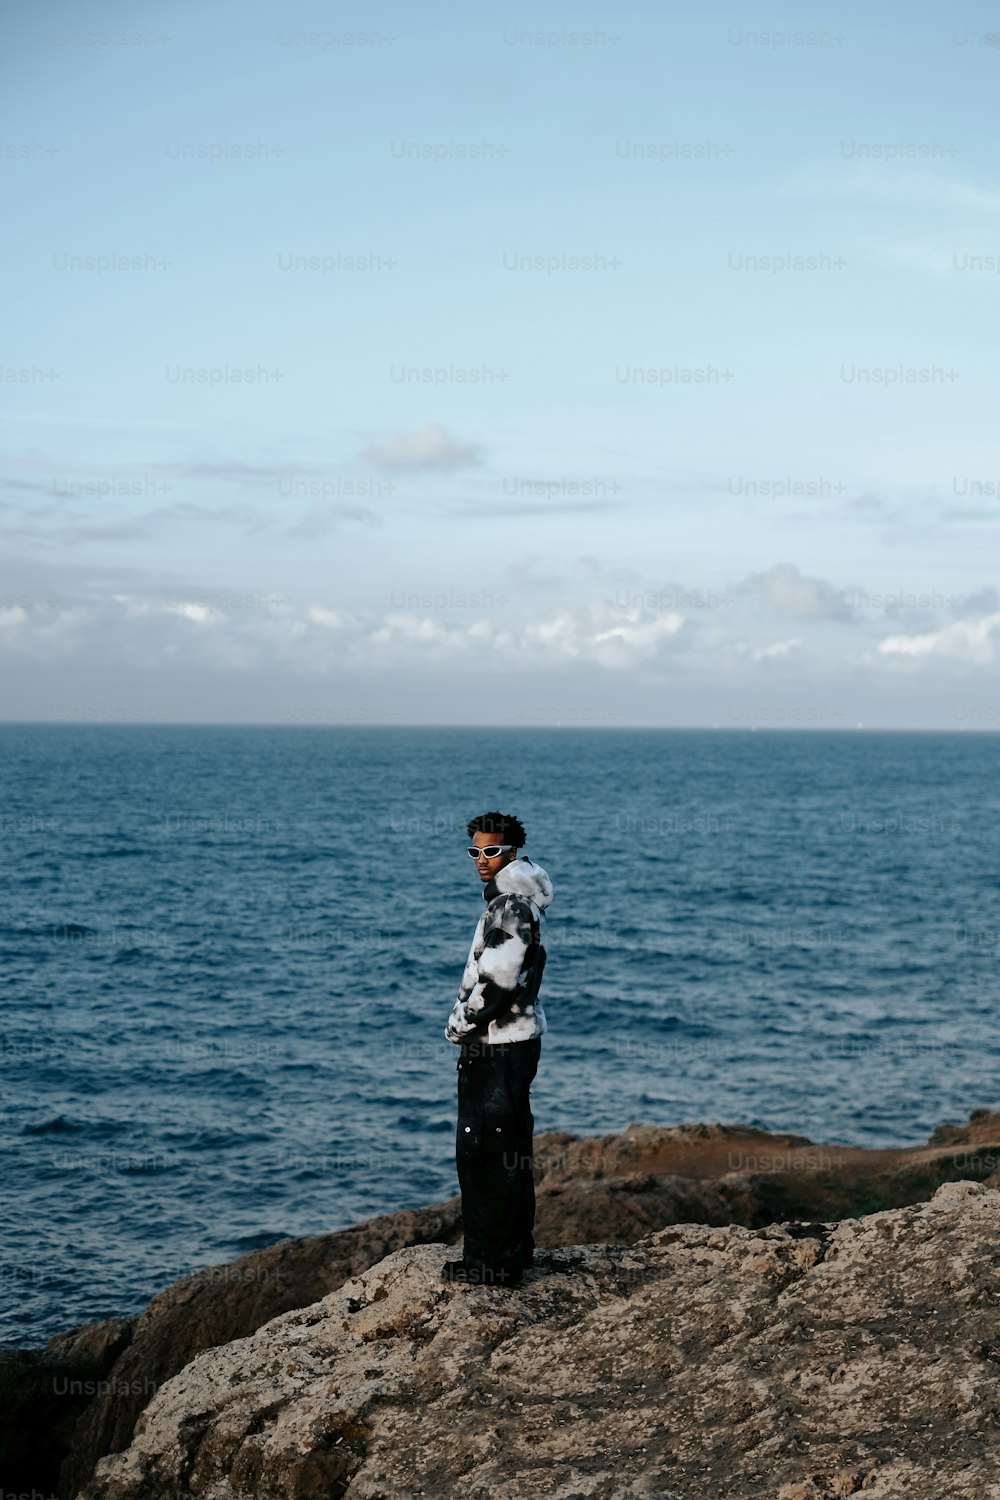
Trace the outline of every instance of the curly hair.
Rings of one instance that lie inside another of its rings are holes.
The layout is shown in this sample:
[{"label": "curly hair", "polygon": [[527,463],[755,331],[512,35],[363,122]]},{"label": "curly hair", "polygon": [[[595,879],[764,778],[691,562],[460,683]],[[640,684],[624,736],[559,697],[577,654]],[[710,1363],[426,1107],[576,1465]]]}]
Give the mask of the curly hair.
[{"label": "curly hair", "polygon": [[483,832],[497,836],[502,843],[506,843],[518,848],[523,847],[526,841],[525,829],[519,819],[510,814],[505,814],[498,811],[492,811],[480,815],[468,822],[467,831],[470,838],[477,832]]}]

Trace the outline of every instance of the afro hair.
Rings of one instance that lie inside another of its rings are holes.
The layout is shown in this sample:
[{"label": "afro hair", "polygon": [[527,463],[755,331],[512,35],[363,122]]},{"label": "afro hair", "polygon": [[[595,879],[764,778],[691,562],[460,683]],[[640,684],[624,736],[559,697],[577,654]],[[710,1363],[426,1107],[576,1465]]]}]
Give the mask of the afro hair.
[{"label": "afro hair", "polygon": [[525,830],[520,820],[513,815],[492,811],[480,815],[468,822],[467,831],[470,838],[477,832],[487,833],[498,837],[500,841],[521,849],[526,841]]}]

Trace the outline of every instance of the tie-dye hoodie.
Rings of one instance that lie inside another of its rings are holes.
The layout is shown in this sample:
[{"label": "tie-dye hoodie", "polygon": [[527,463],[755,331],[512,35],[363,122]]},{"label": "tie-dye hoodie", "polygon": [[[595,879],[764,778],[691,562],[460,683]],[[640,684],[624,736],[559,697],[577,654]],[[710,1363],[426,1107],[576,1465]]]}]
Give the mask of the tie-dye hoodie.
[{"label": "tie-dye hoodie", "polygon": [[552,885],[547,872],[525,855],[508,863],[482,890],[487,905],[478,922],[457,997],[445,1030],[445,1037],[456,1044],[476,1040],[492,1045],[541,1037],[548,1028],[540,999],[530,1000],[540,940],[541,916],[552,900]]}]

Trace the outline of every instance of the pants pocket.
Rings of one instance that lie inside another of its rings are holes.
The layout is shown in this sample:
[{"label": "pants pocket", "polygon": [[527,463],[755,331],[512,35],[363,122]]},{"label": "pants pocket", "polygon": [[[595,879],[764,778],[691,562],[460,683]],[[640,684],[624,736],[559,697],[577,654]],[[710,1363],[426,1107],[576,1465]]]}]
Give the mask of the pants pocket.
[{"label": "pants pocket", "polygon": [[519,1134],[514,1116],[485,1115],[482,1129],[484,1154],[491,1162],[510,1168],[515,1164],[519,1142]]},{"label": "pants pocket", "polygon": [[456,1158],[458,1162],[467,1164],[479,1161],[482,1155],[484,1134],[482,1116],[460,1112],[458,1118],[456,1136]]}]

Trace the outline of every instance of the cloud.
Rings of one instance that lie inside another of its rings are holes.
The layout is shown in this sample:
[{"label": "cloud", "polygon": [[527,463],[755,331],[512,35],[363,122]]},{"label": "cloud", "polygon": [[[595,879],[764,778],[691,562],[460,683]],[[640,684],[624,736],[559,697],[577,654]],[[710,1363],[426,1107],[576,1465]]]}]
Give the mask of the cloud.
[{"label": "cloud", "polygon": [[[69,608],[55,593],[0,596],[0,653],[8,669],[51,684],[46,668],[59,663],[68,683],[81,665],[116,684],[129,672],[143,673],[152,684],[178,674],[204,679],[260,677],[264,714],[298,683],[305,692],[336,683],[362,685],[377,696],[388,680],[404,684],[407,692],[431,695],[444,684],[498,677],[528,685],[538,694],[585,682],[593,695],[640,690],[649,704],[668,682],[706,706],[721,690],[751,707],[761,695],[810,691],[822,695],[886,694],[886,684],[933,675],[956,681],[1000,662],[1000,605],[990,587],[964,596],[971,613],[890,624],[861,607],[847,633],[828,628],[831,586],[784,562],[719,596],[714,606],[688,605],[656,588],[609,590],[600,561],[580,556],[568,561],[565,587],[526,590],[517,597],[454,590],[407,597],[406,608],[390,605],[385,594],[372,608],[347,607],[324,588],[300,598],[116,576],[81,577]],[[793,635],[775,627],[772,612],[797,619]]]},{"label": "cloud", "polygon": [[397,609],[352,613],[316,601],[300,608],[285,600],[242,603],[235,595],[208,597],[198,588],[185,588],[168,599],[121,590],[92,597],[85,606],[54,615],[44,600],[33,610],[14,601],[0,618],[0,645],[29,654],[44,643],[59,618],[59,644],[113,673],[121,660],[247,669],[277,664],[289,670],[310,675],[341,668],[363,670],[402,667],[417,672],[439,661],[466,662],[471,666],[543,672],[566,662],[588,662],[616,672],[653,662],[673,649],[687,622],[683,612],[643,606],[624,607],[610,600],[532,608],[513,601],[481,608],[470,603],[422,611]]},{"label": "cloud", "polygon": [[741,589],[758,596],[776,613],[799,620],[852,620],[854,616],[843,596],[843,592],[824,580],[802,574],[794,564],[778,563],[766,572],[748,575]]},{"label": "cloud", "polygon": [[52,476],[45,483],[9,478],[0,481],[1,487],[73,495],[72,488],[57,489],[60,479],[67,485],[81,484],[80,494],[85,496],[88,492],[82,487],[90,477],[110,486],[116,478],[123,483],[151,480],[154,475],[163,481],[167,478],[273,484],[282,479],[312,472],[295,466],[251,465],[235,459],[227,459],[221,462],[201,461],[137,463],[129,464],[117,459],[102,461],[69,458],[64,455],[57,458],[15,460],[19,468]]},{"label": "cloud", "polygon": [[310,606],[305,613],[309,622],[330,630],[347,631],[356,627],[356,618],[345,611],[325,608],[321,606]]},{"label": "cloud", "polygon": [[429,423],[415,432],[398,434],[365,450],[364,456],[379,468],[390,470],[409,470],[427,472],[443,472],[480,463],[480,450],[477,446],[458,443],[451,438],[438,423]]},{"label": "cloud", "polygon": [[167,611],[198,624],[216,623],[225,619],[223,612],[213,607],[193,602],[182,602],[175,604],[169,604],[165,606]]},{"label": "cloud", "polygon": [[146,520],[173,522],[178,521],[230,525],[241,530],[247,535],[252,535],[267,527],[267,518],[253,506],[245,503],[224,505],[207,505],[199,502],[176,501],[148,513]]},{"label": "cloud", "polygon": [[797,637],[776,642],[766,647],[753,648],[752,653],[753,660],[763,660],[783,657],[798,649],[803,644]]},{"label": "cloud", "polygon": [[1000,610],[1000,596],[994,586],[984,586],[975,592],[950,598],[952,613],[964,619],[984,614],[992,614]]},{"label": "cloud", "polygon": [[626,611],[626,618],[593,635],[590,645],[596,659],[606,666],[619,665],[630,666],[657,656],[664,642],[675,636],[685,624],[685,616],[678,612],[665,612],[644,618],[639,610]]},{"label": "cloud", "polygon": [[1000,637],[1000,611],[975,620],[960,620],[939,630],[915,635],[899,635],[888,637],[879,644],[878,650],[881,655],[915,659],[942,658],[970,662],[976,665],[991,665],[997,658],[996,646]]},{"label": "cloud", "polygon": [[505,574],[513,583],[528,591],[535,591],[545,589],[561,590],[567,587],[566,575],[561,572],[535,571],[536,567],[544,567],[537,555],[525,556],[521,561],[514,560],[506,566]]},{"label": "cloud", "polygon": [[250,505],[211,506],[193,502],[174,502],[129,516],[117,500],[119,516],[99,521],[91,520],[91,508],[110,508],[106,499],[87,497],[81,500],[60,498],[47,508],[20,511],[28,520],[4,526],[4,537],[23,545],[68,545],[149,540],[158,532],[175,531],[192,523],[230,526],[250,537],[268,526],[268,519]]},{"label": "cloud", "polygon": [[606,500],[573,500],[559,501],[542,499],[535,501],[487,501],[462,503],[445,508],[447,514],[478,517],[489,520],[505,516],[534,516],[598,512],[611,510],[620,511],[622,507],[619,503]]},{"label": "cloud", "polygon": [[335,530],[345,521],[361,521],[373,526],[381,524],[380,519],[370,508],[332,505],[316,506],[302,516],[295,525],[287,528],[287,535],[309,539],[323,536]]},{"label": "cloud", "polygon": [[942,520],[964,524],[995,525],[1000,521],[1000,514],[977,509],[971,509],[956,507],[945,509],[942,513]]},{"label": "cloud", "polygon": [[42,493],[50,496],[56,493],[53,488],[53,481],[43,483],[6,477],[0,479],[0,488],[18,492]]},{"label": "cloud", "polygon": [[271,487],[284,479],[308,475],[312,471],[296,466],[252,465],[232,458],[221,462],[200,461],[168,464],[154,464],[149,467],[153,470],[172,477],[211,481],[217,480],[247,484],[266,484]]}]

